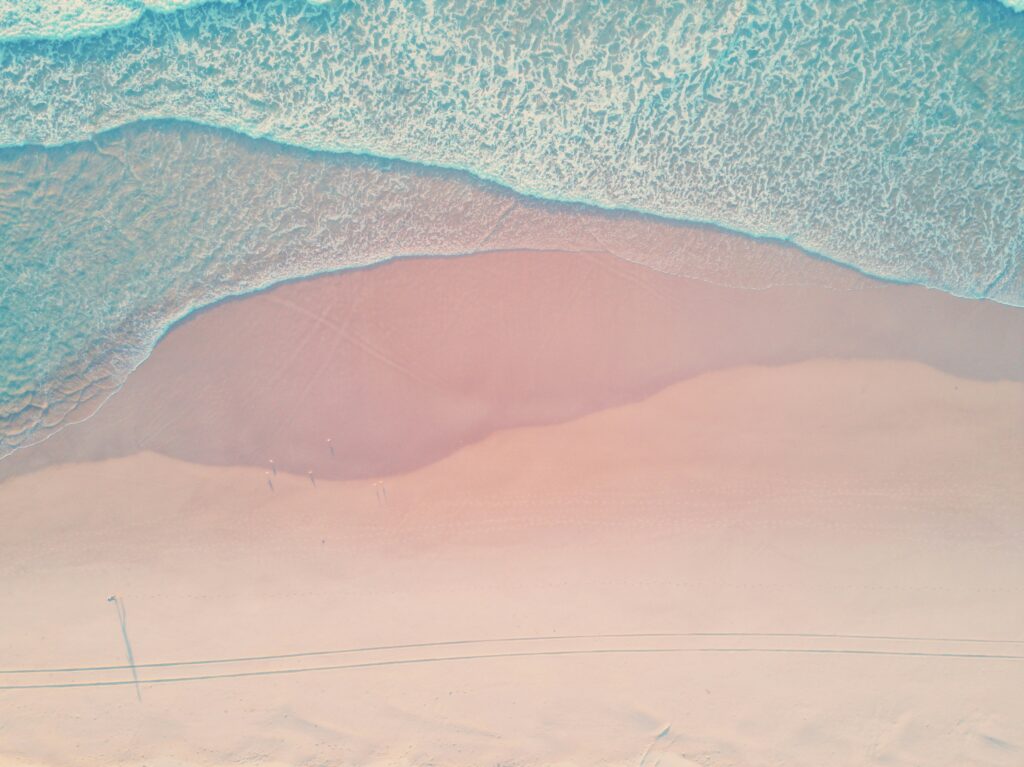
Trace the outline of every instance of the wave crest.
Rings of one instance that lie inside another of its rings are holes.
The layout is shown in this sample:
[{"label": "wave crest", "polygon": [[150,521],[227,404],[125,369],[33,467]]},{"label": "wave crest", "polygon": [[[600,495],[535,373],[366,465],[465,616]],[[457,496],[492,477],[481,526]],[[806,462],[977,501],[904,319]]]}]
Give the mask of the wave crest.
[{"label": "wave crest", "polygon": [[761,288],[783,284],[824,284],[847,288],[861,284],[856,274],[812,259],[791,246],[754,240],[705,227],[686,227],[647,217],[539,202],[462,174],[350,156],[310,153],[207,128],[166,122],[138,125],[99,136],[95,141],[56,149],[0,150],[0,379],[0,457],[92,412],[140,363],[166,328],[185,314],[227,296],[259,289],[281,280],[374,263],[397,256],[457,254],[499,249],[586,250],[606,252],[665,271],[734,286]]},{"label": "wave crest", "polygon": [[147,14],[133,26],[78,40],[21,42],[0,46],[0,99],[6,106],[0,145],[61,144],[140,119],[173,117],[315,149],[362,152],[436,166],[462,168],[530,195],[718,224],[751,234],[778,237],[888,279],[917,282],[965,296],[1024,303],[1021,257],[1024,239],[1024,17],[1009,16],[994,4],[961,1],[939,6],[929,0],[831,3],[713,2],[546,6],[541,14],[534,3],[455,2],[443,5],[353,2],[322,5],[271,0],[238,5],[206,4],[171,14]]},{"label": "wave crest", "polygon": [[68,39],[97,34],[110,29],[128,26],[137,22],[146,12],[169,13],[207,2],[237,3],[239,0],[36,0],[29,2],[22,0],[0,0],[0,41],[43,39]]}]

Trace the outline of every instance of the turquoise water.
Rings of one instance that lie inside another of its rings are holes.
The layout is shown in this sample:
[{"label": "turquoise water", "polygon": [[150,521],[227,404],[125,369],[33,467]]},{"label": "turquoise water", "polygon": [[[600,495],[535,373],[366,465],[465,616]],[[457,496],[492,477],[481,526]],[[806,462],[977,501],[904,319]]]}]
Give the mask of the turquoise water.
[{"label": "turquoise water", "polygon": [[8,451],[48,433],[83,402],[100,400],[120,384],[169,324],[190,311],[225,296],[252,291],[284,279],[374,263],[396,256],[445,255],[509,248],[601,250],[668,272],[755,289],[783,283],[850,286],[856,275],[808,257],[797,249],[704,227],[687,227],[654,218],[526,198],[463,173],[350,155],[311,152],[247,138],[228,131],[165,121],[127,126],[72,146],[0,150],[0,236],[5,252],[0,265],[0,349],[4,359],[0,420],[0,451]]},{"label": "turquoise water", "polygon": [[[217,298],[281,279],[413,252],[458,252],[475,247],[488,233],[469,224],[482,200],[513,200],[499,189],[459,175],[453,198],[403,200],[400,185],[423,171],[291,151],[285,145],[406,160],[430,167],[457,168],[536,198],[650,213],[790,241],[810,252],[883,279],[923,284],[959,295],[1024,306],[1024,15],[990,0],[603,2],[370,2],[111,0],[77,6],[52,0],[0,3],[0,192],[0,388],[1,454],[57,427],[78,402],[101,397],[120,382],[173,318]],[[154,118],[171,118],[222,130],[168,124],[97,137],[100,132]],[[230,133],[267,138],[257,151]],[[533,245],[525,229],[503,244]],[[658,251],[659,266],[681,255]],[[419,228],[406,224],[431,210]]]},{"label": "turquoise water", "polygon": [[814,251],[887,278],[920,282],[969,297],[989,296],[1019,304],[1024,298],[1018,261],[1024,237],[1024,16],[983,0],[933,0],[794,2],[580,3],[311,3],[262,1],[238,5],[202,4],[173,13],[146,13],[134,24],[80,39],[9,42],[0,53],[0,145],[63,144],[145,117],[176,117],[312,148],[360,152],[467,170],[527,193],[725,225],[741,231],[786,238]]}]

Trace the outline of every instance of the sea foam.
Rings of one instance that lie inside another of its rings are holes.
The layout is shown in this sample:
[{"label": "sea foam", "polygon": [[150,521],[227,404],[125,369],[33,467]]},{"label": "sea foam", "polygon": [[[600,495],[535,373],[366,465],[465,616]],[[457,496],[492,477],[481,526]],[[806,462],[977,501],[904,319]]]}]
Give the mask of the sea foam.
[{"label": "sea foam", "polygon": [[[147,12],[170,12],[208,2],[238,3],[238,0],[32,0],[0,0],[0,40],[35,39],[68,39],[85,36],[135,23]],[[997,2],[1015,11],[1024,12],[1024,0],[977,0],[981,2]],[[334,0],[305,0],[314,4],[327,4]]]},{"label": "sea foam", "polygon": [[[0,40],[47,39],[67,39],[95,34],[109,29],[131,25],[137,21],[147,12],[171,12],[212,0],[0,0]],[[238,0],[213,0],[230,3]]]},{"label": "sea foam", "polygon": [[84,418],[124,381],[170,324],[190,312],[226,296],[255,290],[288,278],[371,264],[396,256],[461,254],[485,250],[530,248],[603,251],[668,272],[755,290],[781,284],[816,284],[848,289],[864,285],[862,278],[777,242],[761,242],[708,227],[687,227],[650,217],[533,200],[464,174],[360,157],[309,152],[188,124],[165,122],[134,125],[70,147],[0,149],[0,456],[45,437],[67,421]]},{"label": "sea foam", "polygon": [[[716,225],[781,240],[876,277],[1024,306],[1024,16],[980,0],[795,3],[764,0],[664,3],[310,3],[303,0],[256,0],[243,4],[151,1],[148,10],[111,0],[88,16],[53,2],[35,3],[35,40],[26,19],[1,6],[8,34],[0,49],[0,231],[0,454],[40,438],[102,400],[142,358],[169,322],[210,301],[284,279],[409,254],[443,254],[498,247],[584,247],[611,252],[670,271],[754,286],[814,278],[815,261],[792,248],[733,243],[722,263],[698,262],[666,232],[697,232],[654,219],[561,204],[570,202]],[[425,166],[464,169],[476,178],[346,155],[305,153],[280,144],[409,160]],[[165,123],[97,133],[150,118],[171,118],[277,141],[259,144],[216,130]],[[739,268],[733,258],[745,248],[751,252]]]},{"label": "sea foam", "polygon": [[1024,16],[980,0],[849,0],[825,3],[717,0],[630,3],[394,2],[310,4],[301,0],[258,0],[240,5],[202,4],[169,13],[144,13],[135,23],[86,38],[11,42],[0,46],[0,145],[61,144],[143,118],[173,117],[316,149],[360,152],[470,171],[526,194],[714,223],[745,232],[779,238],[886,279],[920,283],[962,295],[1024,304],[1021,272],[1024,226]]}]

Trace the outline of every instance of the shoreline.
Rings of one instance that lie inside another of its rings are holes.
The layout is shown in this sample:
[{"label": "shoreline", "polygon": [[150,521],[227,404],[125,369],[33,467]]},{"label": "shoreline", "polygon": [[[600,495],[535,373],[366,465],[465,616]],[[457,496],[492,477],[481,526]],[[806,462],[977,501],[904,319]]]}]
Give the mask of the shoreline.
[{"label": "shoreline", "polygon": [[641,399],[675,382],[716,369],[735,366],[785,364],[818,357],[910,358],[967,378],[1024,380],[1024,312],[904,285],[845,291],[800,285],[752,291],[671,275],[599,252],[491,251],[468,256],[406,259],[287,283],[198,310],[174,326],[120,388],[88,418],[0,460],[0,480],[40,466],[150,450],[204,463],[264,465],[276,457],[278,468],[326,477],[366,476],[406,471],[498,429],[563,421],[610,406]]},{"label": "shoreline", "polygon": [[[1005,272],[981,294],[960,293],[948,286],[927,283],[874,272],[854,262],[846,261],[801,243],[791,236],[776,233],[748,230],[713,219],[692,218],[618,204],[613,205],[587,199],[562,197],[523,188],[469,167],[414,159],[399,155],[388,155],[358,147],[334,148],[303,144],[248,131],[240,127],[205,122],[191,117],[143,116],[74,138],[55,143],[30,142],[15,144],[0,144],[0,152],[24,149],[52,150],[91,144],[103,137],[115,137],[151,126],[191,127],[225,134],[258,144],[270,144],[279,150],[352,159],[388,168],[395,164],[427,177],[436,174],[453,176],[470,186],[484,187],[490,193],[519,199],[521,203],[551,206],[557,212],[572,212],[604,217],[629,217],[636,223],[707,231],[715,234],[742,238],[757,246],[791,249],[818,266],[849,271],[858,278],[887,285],[920,287],[965,300],[987,301],[1013,308],[1024,308],[1024,296],[1017,299],[1019,303],[988,294],[1005,276]],[[282,278],[254,292],[294,280],[323,276],[354,267],[340,267],[333,270]],[[399,258],[440,257],[436,254],[424,255],[403,254],[384,258],[366,266],[384,264]],[[223,0],[198,0],[191,8]],[[475,254],[467,251],[448,255],[459,257]]]}]

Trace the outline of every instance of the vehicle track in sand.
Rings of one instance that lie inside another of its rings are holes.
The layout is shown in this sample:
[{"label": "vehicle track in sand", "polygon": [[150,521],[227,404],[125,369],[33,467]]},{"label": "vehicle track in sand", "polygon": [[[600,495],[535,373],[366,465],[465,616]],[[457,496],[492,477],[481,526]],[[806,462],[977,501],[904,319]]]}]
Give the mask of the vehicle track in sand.
[{"label": "vehicle track in sand", "polygon": [[[138,684],[143,685],[300,674],[397,666],[519,658],[656,654],[677,655],[700,654],[828,655],[1006,661],[1024,661],[1024,639],[955,638],[912,636],[793,632],[653,632],[463,639],[248,656],[130,664],[0,669],[0,690],[14,690],[125,686],[135,684],[134,677],[119,672],[141,672]],[[448,654],[442,652],[417,654],[421,650],[493,645],[495,652]],[[178,670],[189,667],[239,665],[243,667],[204,674],[184,675]],[[303,661],[337,655],[357,656],[351,663],[308,665]],[[44,681],[19,682],[28,675],[49,677]],[[516,650],[524,644],[539,645],[539,650]]]}]

